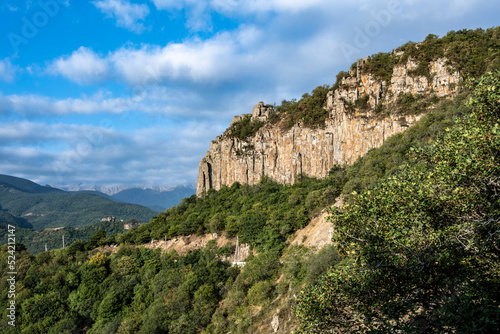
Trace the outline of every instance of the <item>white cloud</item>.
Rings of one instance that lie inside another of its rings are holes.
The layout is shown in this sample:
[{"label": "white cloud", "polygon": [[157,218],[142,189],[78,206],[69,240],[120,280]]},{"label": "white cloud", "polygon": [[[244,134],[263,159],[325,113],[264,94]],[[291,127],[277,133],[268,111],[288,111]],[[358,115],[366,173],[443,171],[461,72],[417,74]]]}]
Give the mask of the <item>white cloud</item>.
[{"label": "white cloud", "polygon": [[[106,56],[100,56],[91,50],[83,46],[68,56],[64,56],[52,62],[47,68],[48,73],[61,76],[80,84],[92,84],[113,76],[124,80],[133,87],[149,86],[159,84],[165,80],[193,82],[197,83],[208,82],[218,82],[234,78],[245,68],[236,69],[251,58],[239,57],[240,53],[246,53],[249,42],[252,44],[256,41],[249,41],[255,35],[255,31],[251,28],[247,30],[234,33],[223,33],[207,40],[194,39],[183,43],[172,43],[163,47],[151,45],[145,45],[139,48],[128,47],[119,49]],[[240,35],[242,40],[238,41]]]},{"label": "white cloud", "polygon": [[[453,20],[473,15],[474,10],[483,7],[485,8],[491,2],[484,0],[453,0],[445,2],[442,2],[430,0],[399,0],[397,2],[403,10],[399,15],[401,19],[419,20],[422,21],[424,20],[429,21],[429,19],[442,21]],[[433,33],[430,30],[429,33]]]},{"label": "white cloud", "polygon": [[149,7],[145,4],[133,4],[126,0],[102,0],[100,1],[94,1],[93,4],[107,17],[116,19],[117,26],[122,27],[139,34],[143,33],[147,29],[144,25],[144,20],[149,14]]},{"label": "white cloud", "polygon": [[233,77],[235,73],[230,71],[230,65],[235,58],[238,46],[234,39],[226,34],[222,34],[213,39],[203,41],[195,40],[183,43],[172,43],[164,47],[152,46],[144,46],[139,49],[127,49],[123,48],[113,53],[109,58],[115,69],[116,73],[124,78],[128,82],[134,85],[146,83],[157,83],[166,80],[190,81],[194,82],[211,81],[215,82]]},{"label": "white cloud", "polygon": [[[330,68],[337,63],[332,54],[323,52],[335,41],[323,42],[316,36],[326,37],[329,35],[323,31],[299,38],[279,41],[281,32],[276,32],[277,35],[266,35],[265,30],[255,26],[245,26],[238,30],[218,34],[206,40],[193,39],[178,43],[170,43],[163,47],[155,45],[143,45],[139,48],[123,47],[105,56],[100,57],[82,46],[69,57],[62,57],[49,66],[48,72],[58,74],[78,83],[91,83],[107,77],[126,83],[134,89],[141,89],[156,85],[171,87],[179,84],[184,85],[206,86],[231,84],[233,82],[244,82],[250,86],[255,80],[261,81],[284,83],[282,79],[312,76],[316,73],[308,71],[304,74],[304,65],[314,64],[317,73],[326,73],[320,65]],[[322,46],[319,50],[305,50],[299,45],[311,45],[310,40],[314,41],[314,46]],[[318,58],[323,63],[318,63]]]},{"label": "white cloud", "polygon": [[36,145],[43,142],[47,148],[47,143],[61,141],[78,143],[78,135],[89,132],[89,126],[85,126],[70,124],[61,124],[63,123],[50,124],[26,121],[19,122],[1,123],[0,125],[0,142],[4,146],[8,146],[13,143],[17,144],[32,145]]},{"label": "white cloud", "polygon": [[14,115],[18,117],[23,116],[30,119],[35,118],[42,118],[47,116],[86,115],[100,114],[119,115],[123,118],[129,112],[135,112],[154,115],[181,115],[185,117],[197,116],[203,118],[214,118],[210,114],[215,109],[220,110],[220,108],[214,105],[205,106],[206,109],[200,110],[200,106],[206,105],[206,100],[195,92],[183,90],[175,90],[162,87],[155,87],[142,90],[132,91],[129,96],[114,97],[110,92],[99,92],[93,95],[76,98],[69,98],[59,99],[37,94],[20,95],[20,94],[0,95],[0,112],[4,115]]},{"label": "white cloud", "polygon": [[94,52],[90,49],[82,46],[77,50],[73,52],[70,56],[64,56],[54,61],[47,69],[48,72],[52,74],[58,74],[72,81],[82,84],[89,84],[98,82],[104,80],[109,74],[109,70],[107,61],[101,58]]},{"label": "white cloud", "polygon": [[206,149],[206,143],[212,139],[215,131],[220,131],[217,125],[210,123],[188,122],[181,127],[177,124],[157,125],[127,131],[105,127],[58,123],[48,124],[41,122],[16,122],[0,124],[0,169],[4,173],[12,175],[22,174],[41,183],[60,184],[102,184],[104,180],[108,184],[171,185],[192,183],[196,180],[199,158]]},{"label": "white cloud", "polygon": [[288,0],[153,0],[153,1],[158,10],[175,10],[183,8],[198,7],[203,7],[215,11],[225,13],[233,12],[246,13],[260,13],[272,11],[277,12],[297,12],[336,1],[328,0],[296,0],[292,1]]},{"label": "white cloud", "polygon": [[32,94],[24,95],[11,94],[13,95],[0,96],[0,109],[9,112],[14,112],[23,115],[54,115],[77,114],[110,113],[121,113],[139,106],[140,100],[136,99],[116,98],[105,98],[100,93],[90,97],[76,98],[56,99],[45,96]]},{"label": "white cloud", "polygon": [[12,65],[12,64],[9,59],[3,59],[5,60],[0,60],[0,80],[4,81],[9,82],[13,81],[15,77],[16,67]]},{"label": "white cloud", "polygon": [[[197,1],[191,0],[153,0],[153,2],[157,8],[157,9],[161,10],[180,9],[184,6],[188,4],[192,4],[196,2]],[[204,0],[199,0],[200,3],[205,2]]]}]

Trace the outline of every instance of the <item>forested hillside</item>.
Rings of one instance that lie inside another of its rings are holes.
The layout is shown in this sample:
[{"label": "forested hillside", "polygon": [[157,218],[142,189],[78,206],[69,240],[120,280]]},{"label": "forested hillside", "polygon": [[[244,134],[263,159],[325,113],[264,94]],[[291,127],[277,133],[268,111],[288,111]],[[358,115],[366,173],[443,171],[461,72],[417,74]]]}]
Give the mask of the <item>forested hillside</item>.
[{"label": "forested hillside", "polygon": [[[20,222],[24,224],[20,226],[34,229],[66,227],[82,227],[96,222],[107,216],[114,216],[119,219],[136,219],[142,222],[148,222],[155,212],[147,208],[138,205],[118,202],[88,192],[66,192],[59,189],[39,185],[31,181],[2,174],[0,178],[0,209],[3,213],[16,218]],[[4,221],[0,219],[0,225],[5,225]]]},{"label": "forested hillside", "polygon": [[[119,221],[110,222],[108,221],[99,221],[80,228],[68,227],[41,229],[43,230],[33,230],[29,228],[24,228],[16,227],[16,241],[25,245],[30,254],[35,255],[41,252],[45,251],[45,249],[50,250],[58,249],[63,247],[63,236],[66,245],[69,245],[76,241],[89,241],[95,233],[99,231],[103,232],[108,235],[113,235],[125,232],[124,225],[128,222],[133,221],[138,222],[134,220],[130,220],[125,222]],[[0,225],[0,245],[8,244],[8,225],[16,225],[11,223],[7,223],[4,225]]]},{"label": "forested hillside", "polygon": [[[8,225],[13,225],[17,227],[16,240],[25,244],[30,253],[35,254],[45,250],[45,245],[50,250],[62,247],[62,239],[64,235],[66,244],[79,240],[89,240],[94,233],[101,229],[112,235],[125,231],[123,225],[129,220],[145,223],[149,221],[156,212],[140,205],[119,202],[92,192],[68,192],[48,186],[42,186],[28,180],[6,175],[0,175],[0,245],[6,244],[8,240]],[[106,221],[101,223],[101,219],[108,216],[115,217],[116,221],[112,222]]]}]

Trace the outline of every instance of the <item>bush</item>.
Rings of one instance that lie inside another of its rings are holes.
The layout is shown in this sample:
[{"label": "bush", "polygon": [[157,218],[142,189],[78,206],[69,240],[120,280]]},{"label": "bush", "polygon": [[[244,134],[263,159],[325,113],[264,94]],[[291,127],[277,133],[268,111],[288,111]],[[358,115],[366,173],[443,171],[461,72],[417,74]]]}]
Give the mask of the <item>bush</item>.
[{"label": "bush", "polygon": [[368,94],[364,94],[356,100],[354,106],[359,109],[362,110],[366,110],[369,106],[368,102],[370,97]]},{"label": "bush", "polygon": [[272,283],[268,281],[260,281],[251,287],[248,291],[247,295],[248,303],[251,305],[261,306],[265,303],[270,301],[271,291],[273,287]]},{"label": "bush", "polygon": [[392,75],[394,66],[397,62],[395,56],[391,53],[386,53],[382,52],[371,56],[369,60],[362,66],[362,71],[365,73],[369,73],[375,76],[375,77],[388,83],[390,82]]},{"label": "bush", "polygon": [[281,105],[276,108],[277,112],[279,112],[283,119],[282,123],[285,129],[289,129],[290,128],[300,121],[302,121],[304,125],[313,128],[322,126],[329,115],[329,112],[324,108],[326,101],[327,94],[330,89],[331,88],[327,85],[315,87],[311,94],[305,93],[299,101],[293,99],[290,101],[283,100]]},{"label": "bush", "polygon": [[233,137],[238,138],[242,140],[245,140],[250,137],[254,136],[257,132],[265,123],[258,120],[252,120],[252,117],[250,115],[246,115],[239,121],[233,123],[226,133],[229,137]]}]

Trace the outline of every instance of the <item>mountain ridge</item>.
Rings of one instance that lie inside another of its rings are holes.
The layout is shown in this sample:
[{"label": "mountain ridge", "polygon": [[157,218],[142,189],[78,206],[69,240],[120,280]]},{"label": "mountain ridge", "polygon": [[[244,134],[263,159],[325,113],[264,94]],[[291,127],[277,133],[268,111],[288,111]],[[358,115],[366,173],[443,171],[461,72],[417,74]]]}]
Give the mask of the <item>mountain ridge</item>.
[{"label": "mountain ridge", "polygon": [[147,189],[159,192],[166,191],[170,191],[178,187],[182,187],[184,186],[189,187],[189,185],[175,186],[143,186],[139,185],[125,186],[117,186],[95,185],[65,185],[61,186],[56,187],[68,191],[97,191],[103,193],[107,195],[112,196],[120,192],[128,189],[132,189],[136,188],[145,190]]},{"label": "mountain ridge", "polygon": [[135,204],[119,202],[115,199],[105,197],[96,193],[78,192],[68,192],[55,188],[39,185],[29,180],[6,175],[0,175],[0,207],[2,211],[1,223],[17,222],[20,227],[32,228],[36,230],[47,228],[53,228],[65,226],[76,227],[82,227],[98,221],[107,216],[114,216],[118,219],[128,220],[134,218],[141,222],[147,222],[157,213],[145,207]]}]

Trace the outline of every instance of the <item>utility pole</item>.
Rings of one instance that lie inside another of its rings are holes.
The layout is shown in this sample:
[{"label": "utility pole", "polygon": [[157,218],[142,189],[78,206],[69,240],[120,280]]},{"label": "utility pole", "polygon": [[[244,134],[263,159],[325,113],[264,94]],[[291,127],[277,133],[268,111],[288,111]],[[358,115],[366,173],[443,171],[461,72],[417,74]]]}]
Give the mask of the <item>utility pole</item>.
[{"label": "utility pole", "polygon": [[64,234],[62,237],[63,250],[65,247]]},{"label": "utility pole", "polygon": [[235,261],[233,262],[238,263],[239,261],[239,239],[237,235],[236,247],[235,256]]},{"label": "utility pole", "polygon": [[47,244],[45,242],[45,252],[47,252]]},{"label": "utility pole", "polygon": [[166,252],[167,250],[167,238],[165,234],[165,241],[164,248]]}]

